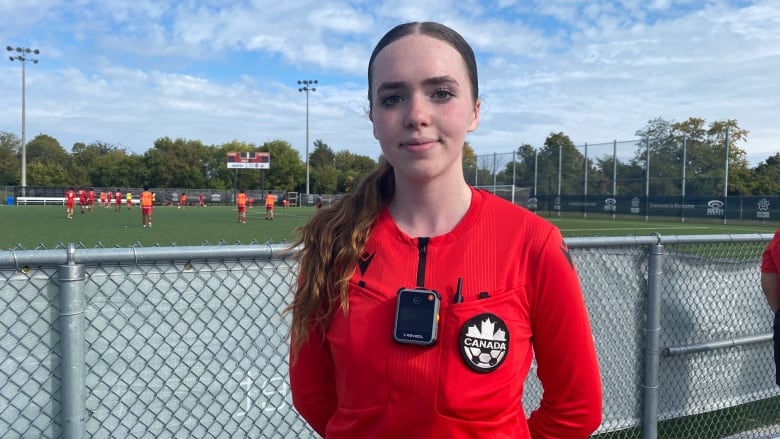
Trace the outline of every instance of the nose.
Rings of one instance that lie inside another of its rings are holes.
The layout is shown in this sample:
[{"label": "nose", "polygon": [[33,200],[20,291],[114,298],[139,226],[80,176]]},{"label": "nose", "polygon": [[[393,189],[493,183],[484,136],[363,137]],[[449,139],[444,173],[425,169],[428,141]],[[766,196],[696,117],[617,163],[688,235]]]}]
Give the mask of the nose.
[{"label": "nose", "polygon": [[431,121],[431,106],[429,100],[423,96],[415,95],[410,97],[407,104],[407,112],[405,120],[405,126],[412,128],[416,128],[430,125]]}]

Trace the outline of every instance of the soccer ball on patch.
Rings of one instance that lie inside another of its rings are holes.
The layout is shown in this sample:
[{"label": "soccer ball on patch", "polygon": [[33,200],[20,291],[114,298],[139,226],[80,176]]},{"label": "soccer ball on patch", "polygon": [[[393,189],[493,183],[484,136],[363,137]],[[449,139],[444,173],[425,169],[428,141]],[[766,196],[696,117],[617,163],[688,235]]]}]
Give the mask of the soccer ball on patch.
[{"label": "soccer ball on patch", "polygon": [[504,351],[500,350],[483,349],[475,347],[469,347],[467,349],[474,365],[485,368],[489,368],[495,366],[504,355]]}]

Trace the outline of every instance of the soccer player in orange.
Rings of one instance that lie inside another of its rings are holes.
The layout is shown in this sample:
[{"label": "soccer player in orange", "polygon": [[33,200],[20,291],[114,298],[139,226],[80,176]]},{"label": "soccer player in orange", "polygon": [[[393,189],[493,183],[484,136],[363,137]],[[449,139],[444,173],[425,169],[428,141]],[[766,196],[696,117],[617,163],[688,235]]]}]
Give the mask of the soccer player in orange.
[{"label": "soccer player in orange", "polygon": [[266,219],[269,220],[273,220],[274,206],[275,202],[275,198],[271,191],[268,191],[268,192],[265,198],[266,215]]},{"label": "soccer player in orange", "polygon": [[152,228],[152,218],[153,194],[149,190],[148,186],[144,186],[144,190],[141,194],[141,200],[142,226]]},{"label": "soccer player in orange", "polygon": [[247,196],[242,188],[236,198],[236,202],[238,211],[238,222],[246,224],[246,210]]}]

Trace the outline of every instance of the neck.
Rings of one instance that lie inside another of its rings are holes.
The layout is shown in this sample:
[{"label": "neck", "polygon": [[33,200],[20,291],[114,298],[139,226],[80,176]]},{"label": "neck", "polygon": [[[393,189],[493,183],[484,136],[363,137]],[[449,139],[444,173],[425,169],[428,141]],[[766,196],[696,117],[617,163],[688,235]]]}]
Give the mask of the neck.
[{"label": "neck", "polygon": [[463,218],[470,207],[472,194],[470,188],[464,180],[453,183],[446,184],[429,182],[399,182],[397,179],[395,196],[389,206],[390,213],[400,230],[412,237],[429,237],[442,235],[451,231]]}]

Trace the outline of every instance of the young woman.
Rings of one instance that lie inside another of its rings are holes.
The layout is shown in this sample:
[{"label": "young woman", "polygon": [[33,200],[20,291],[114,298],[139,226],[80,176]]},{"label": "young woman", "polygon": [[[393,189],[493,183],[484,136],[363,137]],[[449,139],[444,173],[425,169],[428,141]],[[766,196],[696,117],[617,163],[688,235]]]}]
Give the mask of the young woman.
[{"label": "young woman", "polygon": [[775,373],[776,384],[780,386],[780,273],[780,228],[775,233],[772,239],[765,249],[762,255],[760,282],[762,290],[764,294],[771,311],[774,315],[773,330]]},{"label": "young woman", "polygon": [[[362,180],[354,192],[329,208],[320,210],[302,230],[299,284],[293,299],[290,374],[292,397],[296,409],[319,434],[328,438],[585,438],[600,425],[602,397],[599,372],[590,326],[577,275],[558,229],[528,211],[466,184],[462,169],[462,155],[466,134],[478,128],[480,112],[476,60],[468,43],[452,29],[437,23],[407,23],[390,30],[377,44],[368,64],[370,119],[383,154],[379,167]],[[539,408],[527,418],[521,404],[524,382],[535,356],[545,393]]]}]

